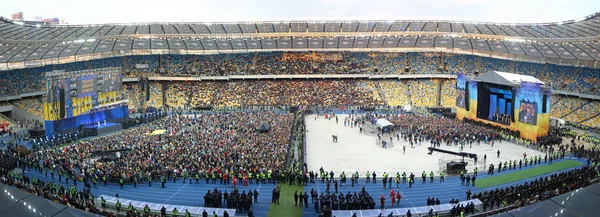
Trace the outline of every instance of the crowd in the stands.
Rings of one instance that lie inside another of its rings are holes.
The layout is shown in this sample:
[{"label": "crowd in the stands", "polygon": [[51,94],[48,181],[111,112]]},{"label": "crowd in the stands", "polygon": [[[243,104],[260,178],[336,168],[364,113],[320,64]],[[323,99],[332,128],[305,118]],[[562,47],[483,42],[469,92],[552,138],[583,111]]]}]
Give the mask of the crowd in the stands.
[{"label": "crowd in the stands", "polygon": [[208,76],[231,75],[267,75],[290,74],[421,74],[448,73],[452,74],[461,73],[471,74],[476,71],[483,73],[494,70],[535,76],[546,82],[551,82],[556,89],[596,94],[600,93],[600,89],[596,88],[598,70],[594,69],[511,61],[466,55],[431,53],[392,53],[338,52],[274,52],[270,53],[232,54],[204,55],[195,56],[189,55],[151,55],[118,57],[33,68],[19,69],[0,74],[0,96],[4,96],[44,90],[45,82],[44,73],[53,70],[75,71],[88,69],[108,67],[123,67],[125,76],[129,77],[168,76]]}]

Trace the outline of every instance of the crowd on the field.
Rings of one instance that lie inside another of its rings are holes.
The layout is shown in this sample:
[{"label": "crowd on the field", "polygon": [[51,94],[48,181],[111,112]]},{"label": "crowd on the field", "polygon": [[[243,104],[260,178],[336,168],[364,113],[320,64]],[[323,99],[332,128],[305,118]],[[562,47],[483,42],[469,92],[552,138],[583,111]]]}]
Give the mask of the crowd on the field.
[{"label": "crowd on the field", "polygon": [[438,146],[442,144],[465,145],[472,143],[490,142],[493,140],[502,140],[503,135],[498,132],[502,132],[506,135],[516,136],[517,132],[505,130],[499,131],[490,127],[474,124],[469,122],[461,121],[455,118],[447,118],[436,116],[424,116],[412,114],[399,114],[395,115],[371,115],[364,116],[362,121],[365,122],[375,119],[385,118],[395,125],[395,132],[390,135],[399,139],[403,139],[408,141],[411,145],[416,144],[424,143]]},{"label": "crowd on the field", "polygon": [[[284,166],[290,132],[292,115],[280,114],[269,112],[203,114],[196,116],[169,116],[151,123],[130,129],[118,134],[80,142],[74,145],[56,149],[33,153],[29,160],[30,166],[54,171],[55,174],[62,174],[72,178],[102,181],[106,180],[114,182],[121,179],[131,182],[136,178],[141,181],[165,179],[169,180],[194,177],[198,175],[203,178],[209,177],[245,174],[252,173],[256,175],[276,173]],[[96,153],[125,149],[125,154],[114,163],[90,162]],[[259,133],[254,130],[265,122],[273,128],[267,133]],[[155,130],[167,130],[163,135],[148,135]],[[40,166],[33,162],[45,162]]]}]

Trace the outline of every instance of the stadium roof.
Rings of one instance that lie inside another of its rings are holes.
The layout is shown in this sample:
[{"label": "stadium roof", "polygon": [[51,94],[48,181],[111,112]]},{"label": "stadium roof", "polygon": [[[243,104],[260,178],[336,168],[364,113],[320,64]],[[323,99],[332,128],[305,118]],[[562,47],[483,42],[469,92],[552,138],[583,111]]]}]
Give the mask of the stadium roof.
[{"label": "stadium roof", "polygon": [[11,68],[40,65],[47,60],[62,62],[103,57],[143,54],[202,54],[238,52],[283,51],[334,51],[339,50],[356,51],[425,52],[437,51],[468,54],[507,59],[597,67],[600,59],[600,16],[596,13],[581,20],[550,23],[516,24],[498,23],[477,23],[442,20],[340,21],[241,22],[233,23],[165,23],[35,26],[0,18],[0,63],[11,63]]},{"label": "stadium roof", "polygon": [[532,76],[526,75],[516,74],[496,71],[492,71],[487,73],[486,73],[479,76],[475,78],[476,81],[481,82],[485,82],[503,85],[510,86],[514,85],[515,84],[519,84],[523,81],[528,82],[542,84],[542,85],[545,83]]}]

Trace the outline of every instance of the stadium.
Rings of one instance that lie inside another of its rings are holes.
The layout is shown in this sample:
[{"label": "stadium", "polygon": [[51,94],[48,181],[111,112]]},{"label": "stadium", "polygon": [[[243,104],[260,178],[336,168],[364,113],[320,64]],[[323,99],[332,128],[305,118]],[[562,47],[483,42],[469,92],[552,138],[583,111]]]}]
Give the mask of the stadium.
[{"label": "stadium", "polygon": [[546,23],[507,23],[442,20],[363,20],[129,23],[74,25],[22,21],[0,17],[0,184],[0,216],[256,216],[260,217],[493,216],[509,217],[532,216],[597,216],[594,205],[600,200],[600,133],[600,12],[581,19]]}]

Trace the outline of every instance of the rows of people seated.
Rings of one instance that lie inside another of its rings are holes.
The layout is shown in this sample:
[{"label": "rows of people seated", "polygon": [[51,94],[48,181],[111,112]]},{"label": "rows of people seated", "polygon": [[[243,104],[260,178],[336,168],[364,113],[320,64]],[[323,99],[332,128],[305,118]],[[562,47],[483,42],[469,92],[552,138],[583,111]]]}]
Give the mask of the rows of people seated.
[{"label": "rows of people seated", "polygon": [[38,97],[33,97],[23,98],[19,100],[11,101],[11,103],[20,108],[23,109],[28,112],[40,117],[43,117],[43,100],[42,96],[36,96]]},{"label": "rows of people seated", "polygon": [[376,88],[374,83],[367,81],[344,80],[324,81],[319,80],[315,81],[261,81],[219,82],[215,82],[214,88],[218,90],[215,96],[215,102],[214,106],[275,106],[279,105],[294,106],[325,106],[336,105],[341,106],[354,105],[371,106],[383,104],[381,97],[377,93]]},{"label": "rows of people seated", "polygon": [[128,106],[130,110],[134,110],[139,109],[139,104],[142,98],[142,92],[138,83],[124,83],[123,85],[123,89],[125,96],[125,98],[129,101]]},{"label": "rows of people seated", "polygon": [[[194,83],[180,82],[170,82],[163,84],[167,86],[165,93],[167,97],[165,103],[167,107],[174,108],[183,108],[187,106],[190,98],[190,94],[194,88],[193,89]],[[200,82],[203,83],[205,82]]]},{"label": "rows of people seated", "polygon": [[581,123],[582,124],[586,126],[595,127],[600,127],[600,115],[596,114],[597,116],[590,118],[587,120]]},{"label": "rows of people seated", "polygon": [[565,120],[570,121],[575,123],[579,123],[584,121],[600,113],[600,102],[598,101],[586,101],[582,107],[568,115],[564,118]]},{"label": "rows of people seated", "polygon": [[404,106],[409,104],[408,91],[408,86],[406,82],[395,80],[385,80],[380,82],[380,86],[383,93],[387,101],[388,105],[396,107],[397,106]]},{"label": "rows of people seated", "polygon": [[455,106],[456,104],[456,80],[452,79],[448,79],[450,80],[442,80],[441,94],[440,101],[440,107],[445,107],[450,108]]},{"label": "rows of people seated", "polygon": [[38,68],[34,68],[11,70],[13,71],[0,72],[0,97],[4,96],[8,96],[19,95],[19,94],[45,90],[46,88],[44,73],[51,70],[51,67],[40,67]]},{"label": "rows of people seated", "polygon": [[35,91],[43,91],[45,87],[45,79],[42,73],[53,70],[77,71],[94,68],[113,67],[124,67],[125,77],[172,76],[258,75],[277,74],[403,74],[405,66],[410,69],[409,73],[420,74],[447,73],[451,74],[462,73],[471,74],[476,71],[483,73],[492,70],[517,73],[535,76],[543,81],[552,83],[554,89],[596,94],[600,93],[600,89],[596,88],[598,80],[596,75],[600,72],[596,69],[512,61],[467,55],[432,53],[383,53],[349,52],[274,52],[266,53],[225,54],[211,55],[150,55],[119,57],[32,68],[12,70],[0,74],[0,96],[12,95]]},{"label": "rows of people seated", "polygon": [[147,105],[156,108],[161,108],[163,105],[163,88],[162,83],[158,82],[150,82],[150,87],[149,89],[150,93],[150,97],[148,101],[147,100]]},{"label": "rows of people seated", "polygon": [[[267,106],[286,105],[293,106],[302,105],[313,106],[320,105],[324,106],[337,105],[360,105],[364,106],[381,105],[385,104],[391,106],[403,106],[411,103],[415,106],[436,107],[439,93],[440,95],[440,107],[453,107],[455,103],[455,80],[430,79],[432,80],[412,80],[408,81],[386,80],[378,81],[356,80],[290,81],[263,81],[205,82],[164,82],[150,82],[150,100],[146,102],[144,93],[137,84],[128,83],[124,84],[126,92],[118,94],[125,95],[130,101],[130,109],[149,106],[159,108],[166,104],[170,108],[218,106]],[[591,102],[585,99],[558,95],[553,95],[551,110],[551,116],[564,119],[571,122],[578,123],[583,122],[589,126],[594,126],[595,120],[586,121],[600,112],[598,102]],[[10,102],[36,115],[43,116],[43,101],[41,97],[32,97]],[[163,98],[163,85],[166,85],[166,91]],[[116,99],[105,99],[107,104]],[[76,115],[82,113],[75,109]],[[135,91],[130,94],[131,90]]]},{"label": "rows of people seated", "polygon": [[585,99],[564,96],[558,95],[554,95],[552,96],[551,105],[551,115],[552,117],[561,118],[567,115],[572,111],[582,106],[586,101]]},{"label": "rows of people seated", "polygon": [[408,82],[412,105],[420,107],[436,107],[437,101],[438,90],[440,82],[440,79],[427,79],[423,80],[412,80]]}]

